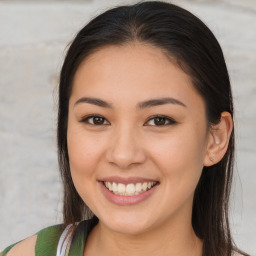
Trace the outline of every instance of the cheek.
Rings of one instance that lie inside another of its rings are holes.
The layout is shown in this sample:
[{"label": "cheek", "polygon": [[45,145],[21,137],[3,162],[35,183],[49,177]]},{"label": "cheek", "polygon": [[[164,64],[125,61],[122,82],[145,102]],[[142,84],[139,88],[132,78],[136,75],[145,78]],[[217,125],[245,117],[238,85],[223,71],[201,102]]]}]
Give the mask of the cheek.
[{"label": "cheek", "polygon": [[102,144],[102,140],[99,139],[99,136],[85,134],[83,130],[79,127],[73,127],[70,124],[68,131],[68,150],[70,166],[71,172],[73,179],[84,179],[82,178],[94,175],[95,167],[99,160],[101,156],[101,152],[103,147]]},{"label": "cheek", "polygon": [[161,159],[163,164],[169,162],[175,165],[184,164],[194,162],[202,161],[203,157],[205,153],[205,148],[203,140],[199,138],[196,134],[190,131],[189,133],[178,133],[172,134],[168,137],[166,135],[165,139],[159,140],[156,139],[153,143],[154,146],[150,148],[153,156],[154,155]]},{"label": "cheek", "polygon": [[162,184],[163,190],[162,194],[166,195],[159,204],[159,209],[166,209],[166,213],[172,213],[171,209],[180,209],[183,205],[187,210],[186,206],[191,207],[195,190],[201,175],[203,167],[203,157],[204,153],[203,146],[203,140],[198,138],[194,133],[190,131],[187,136],[185,132],[181,134],[177,133],[172,137],[171,135],[168,139],[160,141],[155,141],[153,149],[151,152],[152,159],[160,172],[160,181]]},{"label": "cheek", "polygon": [[90,206],[94,204],[91,200],[94,198],[95,186],[95,181],[97,180],[96,173],[97,168],[102,154],[101,154],[103,146],[102,145],[102,140],[99,139],[99,136],[96,136],[85,134],[82,128],[70,125],[68,132],[68,150],[71,174],[74,185],[78,193],[86,204]]},{"label": "cheek", "polygon": [[186,184],[194,187],[197,183],[202,171],[205,152],[205,140],[200,133],[197,129],[191,129],[184,127],[185,129],[180,130],[174,133],[162,140],[154,140],[151,152],[152,159],[162,172],[163,177],[167,178],[168,181],[171,186],[176,187],[180,185],[182,186]]}]

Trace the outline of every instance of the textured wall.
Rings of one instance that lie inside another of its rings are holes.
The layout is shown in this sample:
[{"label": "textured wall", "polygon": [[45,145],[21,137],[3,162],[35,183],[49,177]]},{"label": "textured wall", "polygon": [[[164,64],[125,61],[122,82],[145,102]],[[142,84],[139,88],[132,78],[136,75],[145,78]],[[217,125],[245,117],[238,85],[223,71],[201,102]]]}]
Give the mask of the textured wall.
[{"label": "textured wall", "polygon": [[[26,237],[49,225],[61,222],[61,187],[57,164],[55,140],[56,106],[56,90],[59,71],[65,51],[65,47],[80,27],[92,17],[111,6],[121,3],[131,3],[136,1],[115,1],[111,0],[99,1],[24,1],[0,0],[0,249],[16,241]],[[249,252],[256,255],[256,246],[255,242],[256,232],[256,181],[256,174],[255,170],[256,162],[256,2],[248,0],[202,1],[176,1],[202,18],[214,32],[222,45],[230,73],[233,86],[236,112],[237,136],[237,161],[235,173],[235,184],[233,198],[232,226],[237,244]]]}]

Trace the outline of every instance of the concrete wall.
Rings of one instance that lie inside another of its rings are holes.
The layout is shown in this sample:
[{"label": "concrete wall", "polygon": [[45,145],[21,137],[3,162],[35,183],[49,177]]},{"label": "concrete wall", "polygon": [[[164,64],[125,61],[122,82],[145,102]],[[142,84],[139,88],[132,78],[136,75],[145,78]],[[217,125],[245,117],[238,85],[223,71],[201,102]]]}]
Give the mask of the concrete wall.
[{"label": "concrete wall", "polygon": [[[99,0],[83,1],[24,1],[0,0],[0,250],[12,243],[28,236],[49,225],[61,222],[61,187],[57,163],[55,142],[56,110],[56,90],[59,71],[65,51],[65,47],[81,26],[85,24],[88,20],[108,7],[121,3],[132,3],[136,1]],[[235,171],[235,184],[232,203],[233,209],[231,221],[235,240],[240,247],[250,253],[256,255],[256,191],[256,82],[256,0],[194,1],[175,1],[190,10],[203,19],[214,32],[222,45],[230,73],[233,86],[236,113],[237,137],[237,159]]]}]

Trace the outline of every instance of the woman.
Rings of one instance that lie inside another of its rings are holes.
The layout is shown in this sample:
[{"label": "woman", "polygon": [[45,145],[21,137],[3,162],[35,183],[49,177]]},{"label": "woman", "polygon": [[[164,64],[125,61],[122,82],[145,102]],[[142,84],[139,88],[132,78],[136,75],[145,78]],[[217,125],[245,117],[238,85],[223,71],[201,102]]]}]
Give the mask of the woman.
[{"label": "woman", "polygon": [[233,107],[229,76],[220,46],[211,31],[197,18],[189,12],[172,4],[154,1],[114,8],[96,17],[79,32],[70,46],[61,71],[59,93],[58,138],[59,163],[64,185],[64,224],[47,228],[17,244],[7,248],[1,255],[48,255],[133,255],[137,256],[151,254],[165,256],[177,255],[216,256],[247,255],[237,249],[233,243],[229,227],[228,207],[232,176],[234,147]]}]

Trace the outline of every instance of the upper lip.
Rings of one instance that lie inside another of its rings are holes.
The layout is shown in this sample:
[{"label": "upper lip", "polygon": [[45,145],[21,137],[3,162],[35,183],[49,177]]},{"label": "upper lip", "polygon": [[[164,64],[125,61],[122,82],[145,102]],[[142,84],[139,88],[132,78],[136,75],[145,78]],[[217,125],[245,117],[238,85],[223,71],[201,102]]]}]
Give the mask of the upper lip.
[{"label": "upper lip", "polygon": [[110,182],[121,183],[126,185],[128,184],[132,184],[148,182],[158,182],[157,180],[148,178],[140,177],[125,177],[113,176],[110,176],[103,178],[98,181],[105,182]]}]

